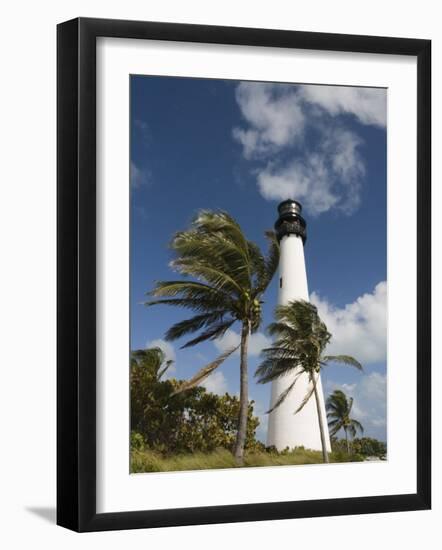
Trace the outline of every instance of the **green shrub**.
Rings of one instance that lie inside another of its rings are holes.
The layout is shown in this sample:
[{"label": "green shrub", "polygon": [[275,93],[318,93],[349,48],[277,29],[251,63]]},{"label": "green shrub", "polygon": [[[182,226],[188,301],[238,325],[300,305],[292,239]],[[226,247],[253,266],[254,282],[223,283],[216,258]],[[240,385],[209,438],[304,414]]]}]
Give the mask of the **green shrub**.
[{"label": "green shrub", "polygon": [[131,449],[138,451],[143,451],[145,448],[145,444],[143,436],[139,433],[134,431],[131,431],[130,438],[130,443]]},{"label": "green shrub", "polygon": [[[374,456],[381,458],[386,457],[387,449],[386,443],[373,438],[365,437],[360,438],[356,438],[351,441],[350,448],[352,455],[359,455],[363,457]],[[336,452],[347,453],[347,446],[345,438],[331,438],[332,450]]]},{"label": "green shrub", "polygon": [[352,447],[354,452],[362,455],[363,456],[374,456],[382,458],[386,456],[387,450],[386,443],[373,438],[364,437],[362,438],[355,438],[352,443]]},{"label": "green shrub", "polygon": [[[240,399],[227,393],[221,396],[208,392],[202,387],[196,387],[175,395],[174,392],[181,382],[176,380],[161,380],[161,373],[165,368],[160,356],[152,349],[133,351],[131,365],[131,430],[142,437],[131,440],[131,449],[142,450],[142,443],[148,448],[166,456],[185,453],[212,452],[218,448],[233,449],[236,437]],[[246,444],[246,450],[262,450],[263,444],[257,441],[255,435],[260,420],[253,414],[254,401],[250,401],[249,405]]]}]

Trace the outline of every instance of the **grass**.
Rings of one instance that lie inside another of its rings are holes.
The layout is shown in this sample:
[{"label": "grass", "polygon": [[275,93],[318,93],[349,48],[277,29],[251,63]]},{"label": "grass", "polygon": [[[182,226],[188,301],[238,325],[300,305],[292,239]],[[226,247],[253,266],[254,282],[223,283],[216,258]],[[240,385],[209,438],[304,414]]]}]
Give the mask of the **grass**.
[{"label": "grass", "polygon": [[[143,451],[131,450],[131,473],[178,471],[233,468],[238,467],[235,463],[233,455],[225,449],[218,449],[209,454],[199,453],[164,457],[158,453],[148,450]],[[265,452],[251,452],[246,454],[244,467],[317,464],[322,462],[322,452],[298,448],[290,452],[281,454]],[[363,460],[357,455],[347,455],[345,452],[329,453],[330,462],[353,462]]]}]

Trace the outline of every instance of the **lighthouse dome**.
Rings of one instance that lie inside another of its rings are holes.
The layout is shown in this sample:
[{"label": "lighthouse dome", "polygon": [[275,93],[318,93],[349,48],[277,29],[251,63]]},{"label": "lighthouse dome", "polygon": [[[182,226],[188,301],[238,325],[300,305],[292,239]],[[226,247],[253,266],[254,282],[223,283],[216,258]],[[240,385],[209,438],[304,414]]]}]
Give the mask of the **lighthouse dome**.
[{"label": "lighthouse dome", "polygon": [[291,199],[287,199],[279,204],[278,207],[278,211],[280,215],[294,213],[301,214],[302,210],[302,205],[298,201]]},{"label": "lighthouse dome", "polygon": [[290,234],[299,236],[305,244],[306,238],[306,223],[301,214],[302,210],[302,206],[299,202],[292,199],[288,199],[279,204],[278,209],[279,216],[275,224],[276,235],[279,241],[285,236]]}]

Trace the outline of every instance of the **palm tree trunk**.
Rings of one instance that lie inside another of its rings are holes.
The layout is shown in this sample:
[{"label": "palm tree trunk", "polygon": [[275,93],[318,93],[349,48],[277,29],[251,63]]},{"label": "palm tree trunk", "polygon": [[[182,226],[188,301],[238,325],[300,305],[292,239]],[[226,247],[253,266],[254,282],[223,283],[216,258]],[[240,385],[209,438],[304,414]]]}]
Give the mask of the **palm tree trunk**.
[{"label": "palm tree trunk", "polygon": [[350,449],[348,436],[348,432],[346,428],[344,429],[345,433],[346,442],[347,450],[347,454],[350,454]]},{"label": "palm tree trunk", "polygon": [[238,421],[238,428],[234,452],[235,460],[238,465],[243,465],[244,451],[246,440],[247,431],[248,411],[248,343],[250,331],[250,324],[248,320],[243,323],[241,338],[240,363],[240,407]]},{"label": "palm tree trunk", "polygon": [[329,463],[329,459],[326,445],[325,434],[322,415],[321,410],[319,396],[315,376],[312,376],[312,381],[314,389],[315,400],[316,404],[320,432],[323,460],[324,463]]}]

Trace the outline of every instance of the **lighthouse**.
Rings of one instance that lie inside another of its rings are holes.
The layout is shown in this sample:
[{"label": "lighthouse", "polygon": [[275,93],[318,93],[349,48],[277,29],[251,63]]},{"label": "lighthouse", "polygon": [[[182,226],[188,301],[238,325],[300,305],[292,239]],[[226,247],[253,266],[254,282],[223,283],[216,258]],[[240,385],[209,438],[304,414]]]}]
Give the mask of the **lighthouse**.
[{"label": "lighthouse", "polygon": [[[309,300],[309,296],[304,253],[304,247],[306,240],[306,223],[302,215],[302,207],[299,202],[292,200],[287,200],[279,204],[278,209],[279,216],[275,224],[276,235],[280,244],[279,282],[278,305],[285,305],[294,300]],[[274,445],[278,450],[300,446],[310,449],[322,450],[317,408],[313,395],[299,413],[294,414],[311,387],[308,374],[302,374],[298,379],[294,387],[284,402],[269,414],[267,441],[268,446]],[[297,374],[295,368],[290,374],[276,379],[272,382],[271,393],[271,408],[273,407],[281,393],[292,383]],[[317,383],[322,418],[326,436],[327,450],[331,451],[321,379],[319,375]]]}]

